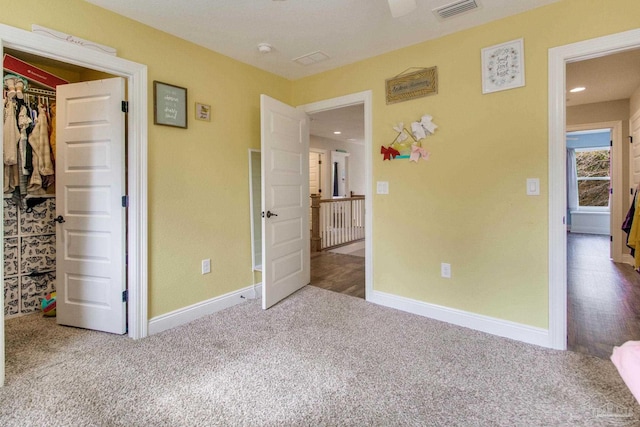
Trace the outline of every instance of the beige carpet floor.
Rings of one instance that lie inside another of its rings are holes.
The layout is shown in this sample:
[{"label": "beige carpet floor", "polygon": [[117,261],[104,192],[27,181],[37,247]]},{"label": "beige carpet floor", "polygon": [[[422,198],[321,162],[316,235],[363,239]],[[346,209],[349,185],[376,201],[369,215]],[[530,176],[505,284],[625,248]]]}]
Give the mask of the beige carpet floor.
[{"label": "beige carpet floor", "polygon": [[6,321],[7,385],[0,390],[0,426],[561,426],[640,425],[640,409],[609,361],[570,352],[555,351],[520,343],[367,303],[363,300],[312,287],[307,287],[265,312],[256,299],[136,342],[121,336],[57,326],[54,320],[35,315]]}]

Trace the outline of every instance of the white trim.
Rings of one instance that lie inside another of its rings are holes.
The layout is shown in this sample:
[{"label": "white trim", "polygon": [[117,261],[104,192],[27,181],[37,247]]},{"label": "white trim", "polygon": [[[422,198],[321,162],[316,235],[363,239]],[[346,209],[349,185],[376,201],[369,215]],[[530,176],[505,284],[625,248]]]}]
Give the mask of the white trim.
[{"label": "white trim", "polygon": [[372,152],[373,148],[372,131],[372,90],[361,92],[339,97],[303,105],[296,107],[309,114],[359,104],[364,104],[364,129],[365,135],[364,139],[365,153],[365,257],[366,261],[365,266],[365,297],[368,302],[373,294],[373,261],[372,220],[373,216],[372,189]]},{"label": "white trim", "polygon": [[633,266],[635,262],[634,258],[629,254],[623,254],[622,261],[622,262]]},{"label": "white trim", "polygon": [[419,301],[382,292],[374,291],[369,301],[377,304],[460,326],[487,333],[539,346],[549,347],[549,336],[547,330],[491,317]]},{"label": "white trim", "polygon": [[[320,195],[326,197],[327,192],[331,188],[330,183],[330,174],[328,170],[329,162],[327,161],[328,155],[328,150],[319,148],[310,147],[309,152],[320,154],[320,158],[323,162],[320,169],[321,171],[321,178],[320,180],[321,190],[324,189],[325,193]],[[311,139],[310,142],[311,145]]]},{"label": "white trim", "polygon": [[249,180],[250,214],[251,222],[250,220],[251,243],[251,251],[252,271],[261,271],[261,265],[256,265],[256,246],[255,242],[256,236],[255,224],[254,211],[255,208],[254,203],[254,191],[262,191],[259,189],[253,189],[253,161],[252,157],[253,153],[259,153],[262,151],[258,149],[249,148],[248,152],[249,174]]},{"label": "white trim", "polygon": [[[148,297],[147,248],[147,128],[148,124],[147,105],[147,66],[143,65],[30,32],[0,24],[0,54],[5,47],[32,54],[123,77],[128,79],[129,112],[128,117],[128,187],[129,203],[127,223],[128,227],[128,283],[129,293],[128,318],[129,338],[144,338],[147,334],[147,301]],[[4,321],[0,327],[0,384],[4,384]],[[0,292],[0,303],[3,307],[3,292]]]},{"label": "white trim", "polygon": [[191,322],[200,318],[247,301],[247,300],[260,298],[262,293],[262,284],[260,283],[216,297],[152,318],[149,322],[149,335],[153,335],[182,325]]},{"label": "white trim", "polygon": [[623,146],[622,137],[622,121],[610,121],[603,122],[579,124],[566,126],[566,132],[573,132],[608,129],[611,135],[611,140],[613,144],[611,148],[611,155],[612,171],[610,179],[613,192],[611,199],[611,207],[579,207],[577,211],[606,211],[611,213],[609,230],[602,233],[603,230],[593,231],[597,234],[610,234],[613,238],[610,247],[610,255],[614,262],[624,262],[623,253],[623,247],[625,246],[626,236],[622,230],[617,226],[622,215],[622,205],[627,193],[623,187],[623,179],[622,172],[623,168],[622,155]]},{"label": "white trim", "polygon": [[611,35],[549,49],[548,58],[548,76],[549,166],[549,314],[549,329],[550,347],[563,350],[567,347],[567,332],[566,231],[564,223],[564,217],[566,213],[565,152],[566,110],[565,85],[566,79],[566,63],[599,57],[640,47],[640,29],[637,29]]}]

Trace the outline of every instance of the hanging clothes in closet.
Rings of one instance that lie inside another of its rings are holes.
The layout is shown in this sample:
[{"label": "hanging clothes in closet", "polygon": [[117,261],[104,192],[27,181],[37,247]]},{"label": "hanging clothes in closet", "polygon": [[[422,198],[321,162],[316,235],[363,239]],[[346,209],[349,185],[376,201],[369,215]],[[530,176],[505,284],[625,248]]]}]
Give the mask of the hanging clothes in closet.
[{"label": "hanging clothes in closet", "polygon": [[56,224],[54,220],[56,204],[54,178],[54,157],[52,151],[52,125],[55,121],[55,91],[31,87],[20,76],[9,74],[4,77],[3,105],[4,109],[3,155],[4,183],[3,217],[4,271],[4,310],[5,318],[20,316],[40,311],[42,298],[56,290]]},{"label": "hanging clothes in closet", "polygon": [[630,249],[630,253],[634,258],[634,269],[638,272],[640,272],[640,210],[637,205],[638,201],[638,192],[640,185],[639,185],[634,194],[633,202],[632,203],[621,228],[627,235],[627,245]]},{"label": "hanging clothes in closet", "polygon": [[5,97],[4,118],[3,147],[4,181],[4,193],[12,193],[18,184],[17,151],[17,146],[19,141],[20,135],[18,128],[16,115],[17,103],[12,99]]},{"label": "hanging clothes in closet", "polygon": [[[3,152],[5,185],[3,190],[5,194],[40,196],[48,193],[47,189],[54,184],[55,169],[53,159],[50,134],[55,138],[55,133],[50,125],[52,115],[56,111],[51,109],[55,102],[54,93],[44,95],[32,95],[28,93],[28,85],[25,79],[12,75],[8,75],[3,78],[5,83]],[[20,91],[15,91],[16,83],[21,78]],[[42,93],[47,91],[37,90]]]}]

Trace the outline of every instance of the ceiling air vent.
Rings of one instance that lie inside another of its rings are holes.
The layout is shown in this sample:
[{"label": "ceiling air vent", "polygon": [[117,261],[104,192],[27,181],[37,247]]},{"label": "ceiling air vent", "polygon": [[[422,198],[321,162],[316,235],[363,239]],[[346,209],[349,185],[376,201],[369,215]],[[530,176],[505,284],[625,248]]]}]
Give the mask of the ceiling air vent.
[{"label": "ceiling air vent", "polygon": [[328,55],[321,51],[317,51],[293,59],[293,61],[305,66],[313,64],[329,59]]},{"label": "ceiling air vent", "polygon": [[461,0],[443,6],[432,10],[437,17],[442,20],[450,18],[470,11],[479,8],[479,4],[477,0]]}]

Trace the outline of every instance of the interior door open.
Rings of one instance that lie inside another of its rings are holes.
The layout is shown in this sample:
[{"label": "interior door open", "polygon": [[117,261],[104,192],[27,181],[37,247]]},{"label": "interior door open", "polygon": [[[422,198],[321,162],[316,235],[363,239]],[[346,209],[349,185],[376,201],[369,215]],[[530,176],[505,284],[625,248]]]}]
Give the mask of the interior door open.
[{"label": "interior door open", "polygon": [[262,302],[263,310],[270,307],[310,282],[310,273],[309,199],[309,167],[308,163],[309,129],[308,116],[303,112],[265,95],[261,95],[261,118],[262,222],[262,273],[263,291]]},{"label": "interior door open", "polygon": [[125,209],[122,201],[125,194],[125,116],[122,110],[122,102],[125,98],[125,85],[122,77],[57,86],[57,101],[56,213],[58,222],[56,236],[57,320],[59,324],[122,334],[126,333],[126,232]]}]

